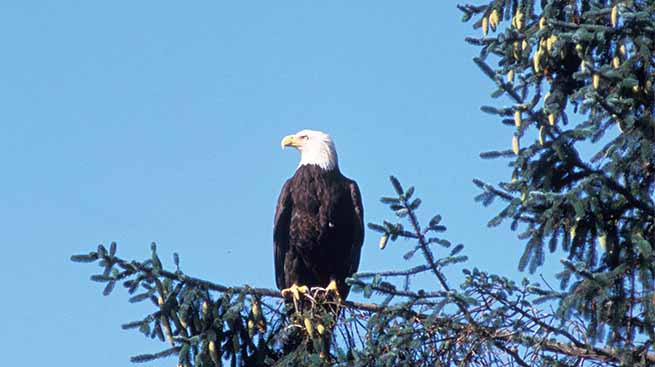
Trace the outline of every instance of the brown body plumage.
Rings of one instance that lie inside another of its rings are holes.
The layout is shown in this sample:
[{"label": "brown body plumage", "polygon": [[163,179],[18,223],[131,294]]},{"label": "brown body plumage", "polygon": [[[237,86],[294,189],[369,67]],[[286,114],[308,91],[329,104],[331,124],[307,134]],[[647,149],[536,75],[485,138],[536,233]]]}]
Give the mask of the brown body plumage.
[{"label": "brown body plumage", "polygon": [[286,181],[279,198],[275,216],[274,237],[274,248],[276,283],[279,289],[289,288],[294,284],[312,287],[326,287],[333,279],[343,300],[348,296],[349,287],[344,280],[357,271],[364,234],[363,221],[363,211],[359,189],[355,182],[342,175],[337,166],[328,170],[313,164],[300,165],[293,177]]}]

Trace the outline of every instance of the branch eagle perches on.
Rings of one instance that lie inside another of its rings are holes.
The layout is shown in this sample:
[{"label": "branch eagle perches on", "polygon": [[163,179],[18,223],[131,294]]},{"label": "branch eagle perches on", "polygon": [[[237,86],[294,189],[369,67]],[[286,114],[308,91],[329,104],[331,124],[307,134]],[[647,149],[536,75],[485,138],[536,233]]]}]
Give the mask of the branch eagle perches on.
[{"label": "branch eagle perches on", "polygon": [[[181,271],[178,254],[173,255],[174,271],[164,269],[153,243],[150,259],[143,261],[128,261],[117,256],[115,242],[107,249],[101,245],[92,253],[71,257],[75,262],[97,262],[104,270],[90,279],[106,284],[103,294],[108,295],[120,281],[131,296],[130,302],[151,301],[155,309],[143,318],[123,325],[123,329],[137,329],[148,336],[169,343],[170,347],[162,351],[133,357],[132,362],[144,362],[177,354],[181,366],[260,365],[327,365],[348,362],[358,366],[429,365],[535,365],[546,358],[568,363],[580,358],[601,363],[617,364],[620,359],[616,351],[585,344],[581,332],[583,325],[570,322],[563,326],[557,315],[536,309],[535,302],[545,299],[556,299],[562,295],[526,281],[519,285],[505,278],[475,270],[464,270],[465,281],[458,290],[449,285],[445,271],[451,265],[467,261],[461,253],[463,245],[454,246],[445,256],[437,256],[452,244],[439,235],[446,230],[437,214],[423,229],[416,213],[422,201],[413,198],[414,187],[404,191],[398,179],[391,178],[397,196],[382,198],[400,221],[369,224],[369,228],[381,233],[381,248],[402,237],[410,247],[404,258],[410,262],[416,253],[421,254],[423,262],[405,270],[359,273],[348,280],[354,291],[376,301],[369,303],[347,301],[342,304],[343,311],[331,336],[334,355],[322,358],[311,346],[319,346],[327,315],[318,306],[303,310],[296,323],[286,320],[280,291],[247,286],[231,287],[190,276]],[[282,353],[282,342],[293,329],[302,329],[305,342],[293,353]],[[410,280],[417,276],[434,277],[434,289],[412,289]],[[645,355],[646,360],[655,361],[653,355]]]}]

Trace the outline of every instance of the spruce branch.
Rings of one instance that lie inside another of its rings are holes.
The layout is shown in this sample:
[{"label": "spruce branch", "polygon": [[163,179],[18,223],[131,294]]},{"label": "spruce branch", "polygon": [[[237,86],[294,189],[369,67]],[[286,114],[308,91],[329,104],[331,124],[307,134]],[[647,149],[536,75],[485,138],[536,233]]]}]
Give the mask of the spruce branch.
[{"label": "spruce branch", "polygon": [[[539,327],[576,347],[592,345],[592,355],[615,349],[621,352],[605,354],[607,361],[629,365],[635,361],[648,362],[655,321],[654,285],[655,274],[650,253],[655,246],[655,182],[654,178],[655,144],[653,129],[655,105],[655,54],[650,41],[644,42],[655,28],[655,2],[536,1],[512,2],[494,0],[485,2],[485,11],[474,13],[462,8],[475,27],[483,26],[483,39],[469,44],[480,47],[480,56],[473,61],[497,88],[492,97],[506,96],[515,106],[483,106],[482,111],[497,116],[503,125],[515,126],[511,155],[495,151],[482,154],[483,158],[511,158],[512,180],[493,186],[476,181],[483,191],[476,199],[487,205],[499,197],[508,203],[488,224],[494,227],[509,218],[512,229],[523,228],[518,238],[525,241],[525,250],[518,267],[533,272],[544,263],[546,243],[550,252],[563,251],[569,257],[558,277],[563,291],[558,297],[545,293],[544,299],[559,303],[558,314],[578,317],[585,324],[583,338],[568,336],[561,326]],[[524,135],[531,129],[537,130],[538,140],[527,144]],[[590,149],[598,149],[589,160],[583,158]],[[609,142],[595,147],[604,136]],[[514,112],[514,120],[505,118]]]},{"label": "spruce branch", "polygon": [[[367,303],[348,301],[341,303],[344,314],[337,322],[334,336],[340,336],[336,343],[335,361],[356,361],[356,365],[379,364],[388,359],[391,366],[409,358],[417,365],[447,365],[452,362],[472,365],[508,361],[522,366],[531,365],[545,358],[559,358],[562,363],[571,358],[585,358],[601,363],[615,363],[621,359],[617,351],[581,342],[580,337],[558,327],[558,315],[538,313],[529,299],[545,295],[538,288],[527,283],[519,286],[507,279],[475,270],[464,270],[467,279],[456,292],[448,283],[442,268],[455,264],[447,259],[461,257],[462,245],[456,246],[442,257],[437,257],[428,246],[436,246],[439,242],[429,241],[438,233],[445,231],[440,215],[435,215],[424,229],[420,224],[417,211],[420,201],[411,197],[415,193],[412,188],[399,194],[398,200],[384,199],[398,217],[414,222],[411,231],[405,231],[400,223],[370,226],[395,240],[401,238],[429,248],[431,257],[423,256],[424,263],[407,269],[355,274],[349,281],[355,292],[375,294],[384,301]],[[112,244],[110,252],[102,246],[90,254],[72,256],[71,260],[78,262],[97,262],[102,268],[101,273],[92,277],[95,281],[106,283],[121,281],[132,295],[140,288],[143,292],[131,297],[132,301],[151,300],[156,309],[141,320],[123,324],[124,329],[139,329],[147,335],[168,341],[172,346],[158,353],[136,356],[131,360],[138,362],[177,355],[181,365],[193,366],[210,365],[226,359],[238,364],[268,365],[285,361],[293,361],[311,364],[311,353],[298,351],[286,356],[280,353],[279,341],[289,331],[303,326],[285,321],[286,313],[280,310],[283,304],[280,291],[250,286],[229,286],[187,275],[180,270],[178,255],[174,255],[175,271],[166,270],[160,261],[154,243],[150,260],[130,261],[116,256],[116,245]],[[442,276],[446,287],[439,290],[403,290],[393,284],[393,280],[435,271]],[[312,324],[314,329],[325,320],[323,314],[315,309],[309,314],[303,313],[296,316]],[[655,357],[644,349],[640,356],[655,363]],[[392,181],[397,190],[402,187],[397,179]],[[568,340],[551,339],[549,335],[559,336]],[[371,360],[371,356],[386,357]],[[396,349],[388,349],[391,342]]]}]

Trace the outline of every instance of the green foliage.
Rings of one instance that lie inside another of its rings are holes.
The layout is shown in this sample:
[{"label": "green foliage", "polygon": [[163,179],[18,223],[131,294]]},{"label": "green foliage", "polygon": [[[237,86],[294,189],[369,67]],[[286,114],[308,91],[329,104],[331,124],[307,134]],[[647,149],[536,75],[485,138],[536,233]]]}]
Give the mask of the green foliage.
[{"label": "green foliage", "polygon": [[[625,350],[625,356],[652,348],[655,320],[652,315],[655,271],[652,253],[655,245],[655,204],[652,197],[655,184],[655,53],[655,0],[602,1],[517,1],[495,0],[481,6],[460,6],[466,21],[475,20],[474,28],[483,28],[483,37],[466,39],[470,44],[480,47],[480,55],[473,61],[495,86],[494,98],[504,96],[511,106],[483,106],[482,111],[501,118],[501,123],[513,126],[513,151],[483,153],[483,158],[511,158],[512,179],[496,186],[474,181],[484,191],[476,198],[487,206],[498,197],[507,204],[489,223],[491,227],[510,220],[512,230],[520,230],[519,238],[525,240],[525,249],[518,268],[533,272],[544,263],[546,252],[563,252],[568,257],[559,276],[561,288],[568,293],[559,304],[558,314],[564,318],[579,317],[589,321],[588,336],[592,342]],[[513,115],[513,120],[502,118]]]},{"label": "green foliage", "polygon": [[[580,298],[570,293],[561,293],[525,280],[519,284],[509,279],[474,269],[463,269],[465,280],[459,287],[451,286],[444,271],[467,260],[462,243],[445,250],[451,243],[442,237],[446,230],[440,215],[433,215],[424,227],[419,219],[414,187],[404,191],[398,180],[392,177],[391,182],[398,196],[382,198],[397,220],[369,224],[369,228],[390,239],[394,246],[405,246],[411,250],[404,260],[415,264],[407,269],[356,274],[347,280],[355,293],[361,293],[376,303],[345,302],[338,304],[326,296],[326,289],[316,288],[298,302],[283,301],[278,291],[247,286],[229,287],[189,276],[179,269],[179,255],[174,255],[175,271],[164,270],[153,243],[150,258],[141,262],[124,260],[116,256],[116,245],[109,252],[101,245],[98,250],[87,255],[75,255],[71,259],[78,262],[97,261],[102,270],[92,280],[109,284],[121,282],[131,296],[130,302],[151,302],[154,310],[141,319],[124,324],[123,329],[137,331],[171,345],[159,352],[139,355],[131,359],[138,363],[176,355],[180,366],[318,366],[337,365],[360,366],[419,366],[532,365],[536,366],[573,365],[583,357],[592,365],[619,364],[629,351],[610,349],[587,344],[583,340],[603,334],[588,334],[585,324],[570,321],[570,307],[561,306],[557,313],[540,310],[535,306],[562,299],[561,305],[578,302]],[[625,270],[618,268],[605,278],[585,271],[584,264],[567,261],[567,269],[576,274],[584,274],[585,278],[577,288],[579,292],[598,293],[598,284],[606,285]],[[430,278],[433,289],[416,289],[410,281],[416,277]],[[655,356],[645,353],[636,357],[655,362]],[[604,314],[618,311],[609,308]]]}]

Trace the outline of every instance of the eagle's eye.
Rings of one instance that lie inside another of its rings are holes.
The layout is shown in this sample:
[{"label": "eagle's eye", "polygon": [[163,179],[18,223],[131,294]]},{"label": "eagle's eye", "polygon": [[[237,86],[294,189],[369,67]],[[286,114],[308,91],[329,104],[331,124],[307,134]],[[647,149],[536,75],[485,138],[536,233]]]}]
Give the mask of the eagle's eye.
[{"label": "eagle's eye", "polygon": [[309,139],[309,136],[307,135],[304,135],[300,136],[300,139],[305,140],[305,141]]}]

